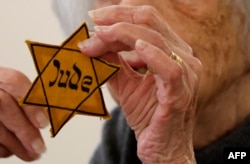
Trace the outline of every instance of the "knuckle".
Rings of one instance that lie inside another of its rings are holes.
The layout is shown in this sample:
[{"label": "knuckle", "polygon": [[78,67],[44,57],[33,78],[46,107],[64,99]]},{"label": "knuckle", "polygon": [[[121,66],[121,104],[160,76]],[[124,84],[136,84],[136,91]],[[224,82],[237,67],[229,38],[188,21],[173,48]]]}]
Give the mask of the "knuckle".
[{"label": "knuckle", "polygon": [[104,41],[111,43],[115,42],[119,40],[121,36],[123,31],[128,28],[128,23],[123,22],[119,22],[111,26],[109,26],[109,30],[104,33],[102,33],[102,40],[106,40]]},{"label": "knuckle", "polygon": [[195,67],[194,65],[195,72],[198,72],[196,73],[201,74],[203,67],[203,66],[199,59],[198,58],[194,58],[195,62]]},{"label": "knuckle", "polygon": [[21,83],[19,82],[26,83],[30,83],[30,81],[22,72],[12,69],[7,69],[4,74],[4,77],[1,79],[5,79],[5,82],[10,84],[11,85],[15,85]]},{"label": "knuckle", "polygon": [[21,78],[22,79],[23,79],[27,80],[26,76],[22,73],[19,71],[13,69],[7,68],[3,71],[5,72],[2,74],[4,76],[0,78],[5,79],[6,79],[8,83],[9,80],[17,80]]},{"label": "knuckle", "polygon": [[27,87],[29,87],[31,83],[30,81],[22,72],[14,70],[15,69],[5,69],[0,75],[1,82],[0,83],[2,88],[4,88],[3,92],[4,91],[7,91],[9,93],[17,93],[23,90],[27,89]]},{"label": "knuckle", "polygon": [[[132,19],[133,19],[133,22],[137,22],[146,23],[147,25],[148,21],[153,21],[158,17],[159,17],[160,14],[159,13],[154,7],[146,5],[140,7],[138,12],[140,13],[134,15]],[[138,21],[139,20],[141,21]]]},{"label": "knuckle", "polygon": [[182,78],[183,74],[183,70],[181,66],[177,65],[176,67],[169,72],[169,79],[171,83],[174,83]]},{"label": "knuckle", "polygon": [[153,7],[148,5],[143,5],[145,6],[142,6],[143,13],[148,14],[145,16],[152,16],[156,14],[157,13],[159,12]]},{"label": "knuckle", "polygon": [[187,53],[188,52],[191,54],[193,54],[193,50],[191,46],[185,42],[183,40],[184,44],[183,42],[185,48],[187,49]]}]

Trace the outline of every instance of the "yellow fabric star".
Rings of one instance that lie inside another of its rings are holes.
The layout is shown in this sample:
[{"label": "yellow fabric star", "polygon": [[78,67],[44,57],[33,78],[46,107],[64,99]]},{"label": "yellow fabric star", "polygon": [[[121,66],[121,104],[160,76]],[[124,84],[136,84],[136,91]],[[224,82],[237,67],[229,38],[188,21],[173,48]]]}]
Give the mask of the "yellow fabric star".
[{"label": "yellow fabric star", "polygon": [[21,104],[37,105],[47,107],[47,110],[51,126],[51,134],[54,138],[59,131],[67,122],[70,119],[76,114],[82,114],[94,116],[99,116],[103,118],[109,118],[110,116],[106,109],[100,87],[103,84],[117,72],[120,67],[98,58],[91,58],[81,53],[76,45],[81,41],[87,39],[89,36],[87,27],[85,23],[82,25],[60,46],[52,45],[29,41],[27,43],[31,53],[39,76],[36,78],[26,96],[22,100]]}]

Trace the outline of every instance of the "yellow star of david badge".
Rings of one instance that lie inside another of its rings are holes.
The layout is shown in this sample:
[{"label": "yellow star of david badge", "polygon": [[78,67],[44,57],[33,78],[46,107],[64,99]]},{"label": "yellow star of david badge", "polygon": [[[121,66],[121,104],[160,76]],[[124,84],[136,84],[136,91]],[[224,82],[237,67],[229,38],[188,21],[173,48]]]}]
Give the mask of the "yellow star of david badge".
[{"label": "yellow star of david badge", "polygon": [[109,63],[99,58],[91,58],[80,52],[77,46],[79,42],[88,38],[89,36],[86,23],[82,23],[84,24],[78,28],[61,46],[52,45],[29,41],[27,43],[33,58],[38,75],[27,94],[22,100],[21,104],[35,105],[47,107],[47,110],[51,126],[51,133],[52,137],[55,137],[62,127],[76,114],[81,114],[94,116],[98,116],[104,118],[109,118],[110,116],[106,109],[103,98],[102,92],[100,86],[106,82],[110,78],[121,68],[114,64]]}]

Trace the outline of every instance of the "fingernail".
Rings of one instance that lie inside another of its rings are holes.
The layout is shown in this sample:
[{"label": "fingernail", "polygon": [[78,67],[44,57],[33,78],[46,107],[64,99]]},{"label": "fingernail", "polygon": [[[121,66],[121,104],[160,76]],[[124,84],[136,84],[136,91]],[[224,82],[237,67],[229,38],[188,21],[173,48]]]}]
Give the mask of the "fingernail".
[{"label": "fingernail", "polygon": [[89,35],[92,36],[95,34],[93,31],[89,31]]},{"label": "fingernail", "polygon": [[40,155],[39,154],[29,153],[31,152],[28,153],[29,157],[30,157],[35,160],[39,159],[40,157]]},{"label": "fingernail", "polygon": [[46,151],[46,148],[44,143],[41,139],[37,139],[33,141],[31,145],[33,149],[37,154],[41,154]]},{"label": "fingernail", "polygon": [[135,46],[140,49],[142,50],[143,49],[146,47],[146,42],[140,39],[139,38],[136,42]]},{"label": "fingernail", "polygon": [[105,32],[109,30],[110,28],[107,26],[94,26],[95,31],[98,32]]},{"label": "fingernail", "polygon": [[88,39],[78,43],[78,47],[81,49],[85,49],[86,48],[91,47],[93,40],[94,39],[89,38],[91,39]]},{"label": "fingernail", "polygon": [[47,126],[49,122],[49,121],[45,113],[41,111],[40,111],[36,113],[36,119],[40,127],[43,128]]},{"label": "fingernail", "polygon": [[87,12],[90,17],[93,18],[95,17],[95,11],[93,10],[91,10]]}]

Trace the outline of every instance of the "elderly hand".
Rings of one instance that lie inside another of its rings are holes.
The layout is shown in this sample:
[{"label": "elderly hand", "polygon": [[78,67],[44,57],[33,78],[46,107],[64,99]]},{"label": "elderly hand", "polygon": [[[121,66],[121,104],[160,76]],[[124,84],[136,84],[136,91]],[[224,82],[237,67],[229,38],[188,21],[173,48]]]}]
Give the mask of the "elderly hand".
[{"label": "elderly hand", "polygon": [[[126,118],[128,125],[134,130],[137,141],[137,152],[138,156],[143,163],[167,163],[171,162],[178,163],[195,163],[193,151],[192,133],[194,122],[194,115],[196,107],[196,102],[197,92],[201,70],[201,65],[198,59],[193,56],[191,48],[173,32],[163,17],[154,8],[147,6],[139,6],[135,7],[129,6],[111,6],[95,10],[89,13],[94,23],[97,24],[95,34],[89,39],[78,44],[82,52],[92,57],[101,57],[111,62],[121,63],[123,67],[121,71],[113,78],[109,81],[110,90],[121,106]],[[148,66],[154,71],[149,71],[142,75],[136,71],[142,67],[146,68]],[[182,60],[182,62],[169,57],[174,51]]]},{"label": "elderly hand", "polygon": [[13,154],[17,156],[21,159],[27,161],[31,161],[37,159],[41,153],[45,151],[44,142],[38,128],[43,128],[48,124],[48,120],[43,108],[39,107],[23,106],[24,107],[19,106],[17,100],[23,97],[26,93],[31,85],[30,81],[26,77],[26,76],[19,72],[8,68],[0,67],[0,157],[7,157]]}]

